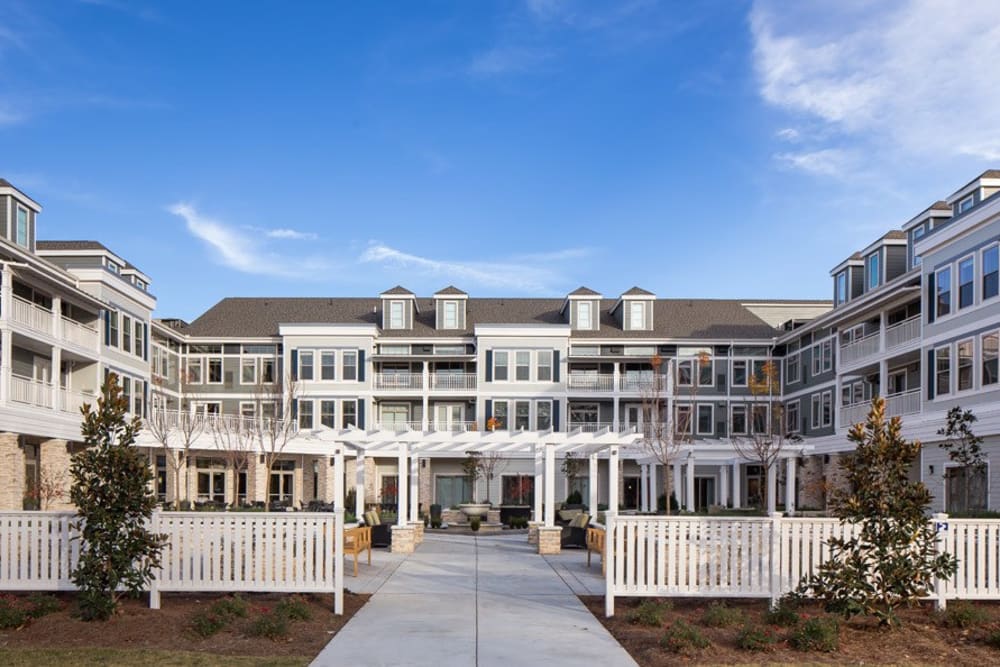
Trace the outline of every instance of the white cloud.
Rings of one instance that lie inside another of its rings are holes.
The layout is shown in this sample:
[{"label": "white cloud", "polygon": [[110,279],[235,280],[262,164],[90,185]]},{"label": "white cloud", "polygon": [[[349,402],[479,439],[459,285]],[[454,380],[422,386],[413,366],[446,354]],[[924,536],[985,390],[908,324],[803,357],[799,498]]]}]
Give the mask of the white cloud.
[{"label": "white cloud", "polygon": [[775,133],[776,137],[785,141],[794,143],[800,139],[800,135],[799,131],[793,128],[783,128]]},{"label": "white cloud", "polygon": [[898,151],[908,157],[934,155],[1000,160],[1000,125],[996,122],[1000,101],[1000,87],[996,86],[991,64],[1000,61],[1000,3],[993,0],[966,0],[960,4],[938,0],[898,0],[888,3],[844,3],[839,0],[805,7],[772,0],[758,0],[750,15],[754,63],[763,99],[796,115],[814,119],[837,132],[840,141],[870,142],[883,151]]},{"label": "white cloud", "polygon": [[538,293],[552,291],[556,285],[564,282],[556,270],[533,263],[514,260],[507,262],[465,262],[437,260],[406,253],[373,240],[358,260],[364,263],[383,264],[394,268],[411,270],[438,276],[452,282],[467,282],[489,287],[509,289],[521,292]]},{"label": "white cloud", "polygon": [[[330,268],[326,261],[300,256],[284,256],[270,251],[256,239],[231,226],[202,214],[192,205],[181,202],[168,206],[168,211],[184,220],[189,233],[205,242],[215,255],[216,260],[227,267],[246,273],[286,278],[318,278],[317,273]],[[280,232],[293,230],[271,230]]]},{"label": "white cloud", "polygon": [[265,230],[264,233],[267,238],[297,240],[314,240],[318,239],[318,235],[311,232],[304,232],[287,228],[279,228],[277,229]]},{"label": "white cloud", "polygon": [[553,56],[549,50],[518,46],[499,46],[474,56],[468,68],[469,73],[478,76],[494,76],[507,74],[528,72],[538,69]]},{"label": "white cloud", "polygon": [[855,160],[854,156],[845,150],[834,148],[828,148],[819,150],[794,153],[788,152],[775,154],[775,159],[787,166],[818,175],[841,177],[846,176]]}]

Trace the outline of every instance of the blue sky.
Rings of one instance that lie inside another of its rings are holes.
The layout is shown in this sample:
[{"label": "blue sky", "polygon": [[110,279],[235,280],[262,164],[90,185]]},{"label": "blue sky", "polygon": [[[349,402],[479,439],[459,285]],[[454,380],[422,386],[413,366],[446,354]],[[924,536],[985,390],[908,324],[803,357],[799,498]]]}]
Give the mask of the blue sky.
[{"label": "blue sky", "polygon": [[161,316],[195,317],[221,297],[261,295],[370,296],[399,283],[425,296],[452,282],[473,295],[559,296],[584,283],[611,298],[636,283],[662,297],[827,298],[828,268],[1000,161],[1000,97],[991,64],[1000,61],[1000,2],[965,0],[961,8],[929,0],[793,3],[722,0],[701,2],[512,0],[506,2],[284,3],[2,0],[0,31],[0,174],[41,202],[40,238],[95,238],[150,274]]}]

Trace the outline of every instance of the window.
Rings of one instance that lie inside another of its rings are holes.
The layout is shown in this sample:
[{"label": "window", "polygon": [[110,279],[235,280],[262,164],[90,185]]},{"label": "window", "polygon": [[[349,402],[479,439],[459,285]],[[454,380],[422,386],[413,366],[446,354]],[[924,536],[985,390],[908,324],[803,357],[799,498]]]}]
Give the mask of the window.
[{"label": "window", "polygon": [[[465,345],[459,344],[457,345],[434,345],[433,352],[436,355],[466,355],[467,351]],[[409,354],[408,350],[407,352],[403,352],[403,354]],[[409,349],[406,345],[400,347],[406,347]]]},{"label": "window", "polygon": [[1000,266],[1000,246],[995,245],[984,250],[982,254],[982,269],[983,273],[982,282],[982,299],[985,300],[994,297],[998,295],[998,266]]},{"label": "window", "polygon": [[494,358],[493,379],[496,381],[508,381],[508,353],[505,351],[496,351],[494,354]]},{"label": "window", "polygon": [[341,427],[345,428],[358,425],[357,412],[357,402],[352,400],[342,401],[342,420]]},{"label": "window", "polygon": [[507,505],[533,505],[534,499],[534,480],[533,475],[513,474],[502,475],[502,504]]},{"label": "window", "polygon": [[146,342],[146,324],[142,322],[136,321],[134,323],[134,333],[135,355],[146,360],[147,357]]},{"label": "window", "polygon": [[951,310],[951,271],[950,267],[946,267],[939,270],[936,275],[936,314],[938,318],[949,314]]},{"label": "window", "polygon": [[515,351],[515,381],[530,381],[531,354],[530,351]]},{"label": "window", "polygon": [[832,340],[827,340],[822,343],[816,345],[812,347],[812,375],[816,376],[832,369]]},{"label": "window", "polygon": [[623,351],[623,356],[638,356],[646,358],[653,357],[656,353],[656,346],[624,346]]},{"label": "window", "polygon": [[217,358],[209,358],[207,361],[207,382],[210,384],[221,384],[223,381],[223,363],[222,358],[215,357]]},{"label": "window", "polygon": [[324,381],[330,381],[335,380],[336,360],[335,352],[331,351],[324,351],[320,353],[320,360],[321,372],[320,379]]},{"label": "window", "polygon": [[747,432],[747,420],[746,405],[731,405],[731,431],[733,435],[746,434]]},{"label": "window", "polygon": [[269,500],[272,502],[284,502],[291,503],[293,500],[294,488],[294,475],[295,465],[294,461],[284,460],[275,461],[270,477],[269,494]]},{"label": "window", "polygon": [[832,370],[833,362],[832,341],[828,340],[821,344],[823,361],[822,366],[824,372]]},{"label": "window", "polygon": [[[912,238],[915,249],[916,242],[926,234],[925,228],[922,224],[921,226],[914,228]],[[921,257],[914,252],[912,260],[912,266],[915,267],[921,265]]]},{"label": "window", "polygon": [[273,359],[261,359],[261,382],[267,384],[275,382],[275,360]]},{"label": "window", "polygon": [[791,434],[798,433],[800,429],[799,411],[800,401],[791,401],[785,406],[786,428],[786,433]]},{"label": "window", "polygon": [[156,488],[157,500],[164,503],[167,499],[167,464],[165,455],[157,455],[155,461]]},{"label": "window", "polygon": [[300,400],[298,403],[298,423],[300,429],[313,429],[314,406],[313,401],[309,400]]},{"label": "window", "polygon": [[335,418],[336,412],[336,401],[330,400],[324,400],[320,402],[321,409],[320,412],[320,420],[322,425],[328,428],[336,428],[336,422]]},{"label": "window", "polygon": [[998,383],[998,352],[998,343],[1000,343],[997,331],[983,335],[981,339],[982,355],[982,368],[981,385],[986,386]]},{"label": "window", "polygon": [[732,386],[747,386],[747,360],[733,360],[732,365]]},{"label": "window", "polygon": [[785,361],[786,375],[786,383],[794,383],[799,381],[800,377],[800,357],[798,353],[789,355]]},{"label": "window", "polygon": [[945,346],[935,350],[935,355],[936,363],[935,367],[936,377],[936,395],[940,396],[950,394],[950,347]]},{"label": "window", "polygon": [[145,416],[144,407],[144,400],[145,396],[144,387],[144,381],[136,379],[133,384],[132,411],[134,415],[141,416]]},{"label": "window", "polygon": [[577,304],[577,328],[583,330],[590,330],[593,328],[592,315],[592,303],[588,301],[582,301]]},{"label": "window", "polygon": [[108,337],[110,346],[115,348],[119,347],[119,314],[115,311],[110,311],[108,314],[108,328],[109,332]]},{"label": "window", "polygon": [[405,327],[404,314],[404,302],[395,300],[390,302],[389,329],[402,329]]},{"label": "window", "polygon": [[540,431],[547,430],[553,427],[552,420],[552,405],[551,401],[538,401],[536,404],[536,429]]},{"label": "window", "polygon": [[828,391],[822,393],[822,409],[821,413],[822,419],[822,426],[827,427],[832,425],[833,418],[832,415],[832,392]]},{"label": "window", "polygon": [[313,380],[314,376],[313,368],[314,358],[314,354],[312,351],[300,350],[298,354],[298,365],[299,363],[298,376],[299,380],[308,381]]},{"label": "window", "polygon": [[974,261],[973,257],[968,257],[960,261],[958,265],[958,309],[962,309],[973,305],[974,299]]},{"label": "window", "polygon": [[459,328],[458,315],[458,301],[445,301],[443,304],[443,328],[448,329],[455,329]]},{"label": "window", "polygon": [[960,214],[972,208],[974,204],[974,195],[970,195],[959,202],[958,213]]},{"label": "window", "polygon": [[536,353],[537,357],[537,380],[540,382],[547,382],[551,381],[553,377],[552,371],[553,355],[551,350],[540,350]]},{"label": "window", "polygon": [[225,463],[219,459],[198,457],[196,461],[197,479],[197,501],[225,503]]},{"label": "window", "polygon": [[820,428],[821,422],[821,394],[813,394],[810,398],[810,424],[812,429],[816,429]]},{"label": "window", "polygon": [[847,273],[846,270],[837,274],[835,281],[835,305],[841,305],[847,302],[848,298],[847,283]]},{"label": "window", "polygon": [[122,327],[122,350],[128,353],[132,353],[132,321],[130,317],[123,315],[121,321]]},{"label": "window", "polygon": [[957,345],[957,391],[963,391],[973,389],[973,365],[974,343],[972,339],[964,341],[960,341]]},{"label": "window", "polygon": [[507,401],[495,401],[493,408],[493,417],[498,423],[497,430],[510,430],[509,414]]},{"label": "window", "polygon": [[256,384],[257,372],[257,358],[243,358],[241,361],[241,384]]},{"label": "window", "polygon": [[710,404],[699,404],[697,407],[697,433],[701,435],[711,435],[714,431],[714,406]]},{"label": "window", "polygon": [[693,429],[692,406],[688,405],[677,405],[675,408],[675,431],[680,434],[691,433]]},{"label": "window", "polygon": [[767,432],[768,428],[768,422],[769,406],[766,404],[753,404],[751,411],[751,426],[753,434],[763,434]]},{"label": "window", "polygon": [[517,401],[515,404],[514,430],[526,430],[530,429],[530,402],[526,401]]},{"label": "window", "polygon": [[240,416],[243,418],[248,420],[256,417],[256,406],[254,402],[249,402],[245,401],[240,403]]},{"label": "window", "polygon": [[573,346],[570,351],[571,356],[600,356],[600,346]]},{"label": "window", "polygon": [[974,466],[947,466],[945,470],[946,502],[946,511],[950,513],[987,510],[988,464],[978,469]]},{"label": "window", "polygon": [[880,268],[879,253],[877,252],[869,256],[867,260],[868,274],[868,286],[869,290],[876,288],[880,283]]},{"label": "window", "polygon": [[203,382],[202,367],[202,360],[199,358],[188,359],[187,366],[187,370],[188,382],[191,384],[200,384]]},{"label": "window", "polygon": [[693,360],[688,359],[686,360],[679,360],[677,365],[678,369],[678,385],[683,386],[691,386],[693,383]]},{"label": "window", "polygon": [[[381,344],[379,347],[379,353],[383,355],[410,355],[410,345],[395,345]],[[437,353],[436,347],[434,352]]]},{"label": "window", "polygon": [[342,380],[347,381],[358,381],[358,352],[353,351],[344,351],[341,353],[342,359]]},{"label": "window", "polygon": [[645,304],[640,301],[634,301],[629,303],[630,323],[630,329],[635,330],[640,330],[645,329]]},{"label": "window", "polygon": [[706,386],[711,387],[714,383],[714,362],[710,359],[703,362],[700,358],[697,362],[699,374],[699,386],[706,387]]},{"label": "window", "polygon": [[16,214],[16,231],[15,242],[24,247],[28,247],[28,210],[18,204]]}]

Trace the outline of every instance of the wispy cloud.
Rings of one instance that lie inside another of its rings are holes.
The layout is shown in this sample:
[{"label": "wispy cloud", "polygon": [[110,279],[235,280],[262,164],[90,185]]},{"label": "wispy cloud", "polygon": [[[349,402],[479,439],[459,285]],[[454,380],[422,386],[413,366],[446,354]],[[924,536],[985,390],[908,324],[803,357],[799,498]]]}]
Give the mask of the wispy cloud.
[{"label": "wispy cloud", "polygon": [[478,76],[494,76],[515,73],[526,73],[538,70],[551,60],[554,54],[553,50],[530,47],[518,46],[498,46],[473,57],[468,69],[469,73]]},{"label": "wispy cloud", "polygon": [[774,157],[781,163],[786,166],[818,175],[837,177],[842,177],[849,173],[852,166],[856,161],[855,156],[848,151],[836,148],[828,148],[813,151],[776,153]]},{"label": "wispy cloud", "polygon": [[[395,269],[403,269],[440,277],[445,281],[460,283],[471,283],[492,288],[502,288],[524,293],[544,293],[552,291],[566,282],[557,270],[550,266],[540,266],[537,259],[533,262],[526,259],[495,262],[470,262],[432,259],[404,252],[377,241],[372,241],[359,258],[359,262],[383,265]],[[551,261],[558,253],[552,253]],[[559,259],[567,259],[568,255]]]},{"label": "wispy cloud", "polygon": [[[762,99],[801,118],[814,120],[832,132],[824,147],[864,142],[886,159],[929,155],[1000,160],[1000,125],[996,122],[1000,101],[1000,89],[988,64],[1000,61],[1000,4],[992,0],[967,0],[960,5],[936,0],[899,0],[883,3],[846,3],[836,0],[804,8],[770,0],[758,0],[750,14],[754,62]],[[819,157],[793,160],[783,153],[777,157],[784,162],[825,174],[829,167],[814,167],[838,159],[837,154],[817,150]]]},{"label": "wispy cloud", "polygon": [[800,132],[794,128],[784,128],[777,131],[774,135],[778,138],[788,142],[797,142],[800,138]]},{"label": "wispy cloud", "polygon": [[267,238],[293,240],[318,240],[318,235],[312,232],[305,232],[287,228],[276,228],[278,229],[260,230]]},{"label": "wispy cloud", "polygon": [[[332,268],[326,259],[299,256],[286,256],[269,249],[261,242],[260,237],[247,234],[239,228],[231,226],[200,213],[192,204],[180,202],[168,207],[168,211],[184,220],[188,231],[207,245],[218,262],[225,266],[245,273],[295,279],[318,278],[320,273]],[[299,233],[292,230],[270,230],[274,232],[288,232]]]}]

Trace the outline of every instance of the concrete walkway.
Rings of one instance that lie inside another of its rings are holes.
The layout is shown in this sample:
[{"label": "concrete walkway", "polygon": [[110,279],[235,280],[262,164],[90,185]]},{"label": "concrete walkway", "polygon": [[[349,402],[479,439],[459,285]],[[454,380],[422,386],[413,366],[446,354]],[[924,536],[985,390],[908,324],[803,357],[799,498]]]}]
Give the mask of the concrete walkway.
[{"label": "concrete walkway", "polygon": [[407,557],[379,558],[373,565],[382,575],[345,579],[345,586],[352,591],[374,591],[373,597],[323,649],[313,666],[378,665],[478,666],[543,665],[549,666],[589,664],[607,666],[636,664],[573,593],[599,591],[599,565],[592,568],[596,575],[585,571],[585,553],[578,551],[548,558],[538,556],[523,534],[491,537],[428,535],[415,553]]}]

